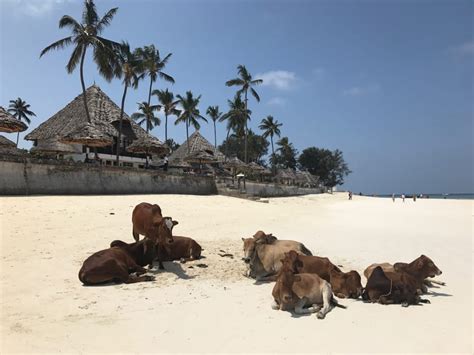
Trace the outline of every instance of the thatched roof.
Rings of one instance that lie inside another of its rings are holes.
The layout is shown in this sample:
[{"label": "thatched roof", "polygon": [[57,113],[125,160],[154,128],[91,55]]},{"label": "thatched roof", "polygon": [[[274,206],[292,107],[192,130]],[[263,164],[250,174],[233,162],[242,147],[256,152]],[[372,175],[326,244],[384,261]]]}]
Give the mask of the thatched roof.
[{"label": "thatched roof", "polygon": [[291,169],[278,169],[276,176],[277,179],[287,179],[291,180],[296,179],[296,175],[294,171]]},{"label": "thatched roof", "polygon": [[106,133],[106,129],[102,123],[96,122],[96,124],[86,123],[85,125],[81,126],[64,136],[59,139],[60,143],[73,144],[81,144],[93,147],[102,147],[109,146],[113,144],[113,140],[111,136]]},{"label": "thatched roof", "polygon": [[0,132],[12,133],[25,131],[27,129],[27,125],[21,121],[17,119],[12,115],[5,110],[1,105],[0,108]]},{"label": "thatched roof", "polygon": [[158,139],[150,136],[146,137],[142,137],[134,141],[131,145],[127,147],[127,151],[131,152],[140,153],[147,153],[159,155],[165,155],[169,153],[169,148],[165,145],[161,143]]},{"label": "thatched roof", "polygon": [[[87,124],[87,119],[83,99],[83,95],[81,94],[46,121],[44,122],[25,137],[28,140],[34,140],[57,139],[65,137],[72,133],[79,130]],[[120,107],[115,104],[98,86],[92,85],[86,91],[86,96],[92,125],[101,131],[101,133],[110,137],[117,137],[118,133],[116,121],[120,119]],[[126,128],[130,125],[131,129],[125,129],[122,135],[132,140],[149,136],[143,128],[130,119],[128,115],[124,113],[123,118],[124,122],[128,122],[123,126]]]},{"label": "thatched roof", "polygon": [[241,168],[246,167],[246,164],[238,158],[237,157],[233,157],[229,159],[228,159],[224,162],[224,166],[227,168]]},{"label": "thatched roof", "polygon": [[38,141],[36,146],[32,147],[30,150],[31,153],[82,153],[82,145],[74,145],[62,143],[55,139],[44,139]]},{"label": "thatched roof", "polygon": [[206,151],[197,151],[188,155],[184,158],[184,161],[190,162],[201,163],[213,163],[217,162],[217,160],[215,156]]},{"label": "thatched roof", "polygon": [[270,170],[260,165],[255,162],[250,162],[252,163],[247,164],[248,170],[249,170],[255,173],[265,175],[271,175],[272,173]]},{"label": "thatched roof", "polygon": [[169,158],[170,163],[180,160],[185,160],[187,156],[192,156],[198,152],[204,152],[214,157],[217,162],[223,162],[225,157],[221,152],[215,149],[213,145],[202,136],[199,131],[195,131],[189,138],[189,154],[188,151],[188,141],[185,141],[177,150],[173,152]]},{"label": "thatched roof", "polygon": [[16,144],[12,141],[5,137],[1,135],[0,136],[0,146],[5,147],[5,146],[16,147]]},{"label": "thatched roof", "polygon": [[299,171],[301,172],[296,172],[296,180],[298,183],[305,184],[312,186],[316,186],[318,185],[319,177],[314,175],[313,175],[307,171]]}]

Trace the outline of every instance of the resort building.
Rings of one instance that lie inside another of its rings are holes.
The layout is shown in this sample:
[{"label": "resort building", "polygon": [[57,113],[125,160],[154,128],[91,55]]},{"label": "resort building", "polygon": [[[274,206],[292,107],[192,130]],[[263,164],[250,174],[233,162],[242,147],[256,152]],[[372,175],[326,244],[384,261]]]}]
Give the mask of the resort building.
[{"label": "resort building", "polygon": [[[97,85],[92,85],[86,91],[86,95],[91,122],[89,125],[84,105],[83,94],[80,95],[26,136],[25,139],[33,141],[32,153],[53,155],[61,159],[71,159],[75,161],[85,161],[89,159],[94,159],[102,165],[117,166],[116,157],[117,142],[119,131],[120,109]],[[126,113],[123,113],[120,160],[119,166],[136,167],[143,168],[146,163],[146,155],[142,153],[132,153],[126,149],[137,140],[156,146],[164,146],[159,140],[149,134],[129,117]],[[72,143],[65,141],[65,137],[78,135],[78,132],[86,136],[84,141],[87,142],[87,135],[103,138],[105,145],[92,147],[86,144]]]}]

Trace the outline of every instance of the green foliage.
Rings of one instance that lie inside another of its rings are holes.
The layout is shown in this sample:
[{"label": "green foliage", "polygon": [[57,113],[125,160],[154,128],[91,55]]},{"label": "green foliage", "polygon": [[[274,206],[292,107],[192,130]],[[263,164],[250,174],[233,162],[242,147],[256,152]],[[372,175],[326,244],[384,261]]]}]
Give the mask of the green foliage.
[{"label": "green foliage", "polygon": [[331,151],[327,149],[312,147],[303,150],[299,158],[299,163],[301,167],[307,170],[312,174],[320,177],[320,181],[327,187],[333,187],[344,183],[344,177],[351,173],[346,162],[344,160],[342,151],[338,150]]},{"label": "green foliage", "polygon": [[[255,134],[252,130],[249,129],[247,139],[248,137],[248,157],[249,161],[254,161],[258,163],[262,163],[262,157],[266,155],[268,151],[269,144],[267,140],[260,135]],[[232,134],[219,146],[219,150],[224,153],[228,156],[236,156],[242,161],[244,157],[244,143],[241,137],[234,134]]]},{"label": "green foliage", "polygon": [[277,143],[278,148],[277,149],[277,153],[271,159],[271,163],[275,166],[281,168],[285,168],[296,169],[297,161],[297,156],[298,152],[294,147],[292,143],[289,142],[288,137],[282,137]]},{"label": "green foliage", "polygon": [[174,151],[177,150],[180,146],[181,145],[177,143],[172,139],[167,139],[169,140],[165,140],[167,141],[165,142],[167,146],[172,150],[170,151]]},{"label": "green foliage", "polygon": [[138,108],[140,112],[133,113],[131,117],[134,120],[140,125],[145,124],[147,133],[153,129],[153,128],[160,125],[161,121],[159,117],[155,116],[155,112],[157,112],[161,109],[160,105],[150,105],[146,102],[138,103]]},{"label": "green foliage", "polygon": [[33,112],[29,110],[30,106],[28,103],[19,97],[15,100],[10,100],[8,111],[10,113],[16,118],[21,121],[24,121],[28,124],[32,123],[29,117],[30,116],[35,116],[37,115]]},{"label": "green foliage", "polygon": [[175,122],[176,125],[180,123],[186,123],[187,127],[192,126],[197,130],[201,128],[198,120],[201,119],[207,123],[207,119],[201,115],[198,106],[200,101],[201,95],[195,98],[194,99],[192,91],[187,91],[185,97],[177,95],[178,100],[181,110],[180,114]]}]

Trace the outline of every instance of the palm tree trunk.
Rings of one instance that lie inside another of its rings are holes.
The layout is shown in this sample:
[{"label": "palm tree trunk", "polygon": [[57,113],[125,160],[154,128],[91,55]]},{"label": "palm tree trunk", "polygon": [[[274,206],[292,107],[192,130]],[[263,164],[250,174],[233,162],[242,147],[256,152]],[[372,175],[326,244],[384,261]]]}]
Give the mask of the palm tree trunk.
[{"label": "palm tree trunk", "polygon": [[86,94],[86,89],[84,81],[83,69],[85,56],[87,48],[88,47],[84,47],[81,58],[80,69],[80,77],[83,93],[83,97],[86,114],[87,119],[88,123],[91,123],[91,121],[88,108]]},{"label": "palm tree trunk", "polygon": [[16,143],[16,147],[18,147],[19,137],[19,132],[17,132],[17,138]]},{"label": "palm tree trunk", "polygon": [[214,129],[215,143],[215,149],[217,149],[217,145],[216,130],[216,121],[214,121]]},{"label": "palm tree trunk", "polygon": [[229,144],[229,142],[228,142],[230,131],[230,127],[227,131],[226,142],[226,147],[225,160],[225,162],[228,156]]},{"label": "palm tree trunk", "polygon": [[123,121],[124,105],[128,87],[128,84],[125,84],[124,90],[121,103],[121,109],[119,123],[119,131],[117,143],[116,152],[116,156],[117,166],[119,163],[119,159],[121,144],[122,127]]},{"label": "palm tree trunk", "polygon": [[148,106],[150,105],[151,97],[152,87],[153,81],[151,77],[150,78],[149,92],[148,97]]},{"label": "palm tree trunk", "polygon": [[168,115],[169,114],[165,113],[165,144],[166,144],[168,140],[167,131],[167,129]]},{"label": "palm tree trunk", "polygon": [[186,128],[187,144],[187,149],[189,155],[190,153],[189,137],[188,128],[188,122],[186,122]]},{"label": "palm tree trunk", "polygon": [[245,92],[245,123],[244,142],[244,159],[246,164],[248,163],[247,150],[247,132],[248,128],[247,123],[247,106],[248,102],[247,93],[247,89]]},{"label": "palm tree trunk", "polygon": [[270,135],[271,140],[272,154],[272,172],[275,173],[275,155],[274,150],[273,135]]}]

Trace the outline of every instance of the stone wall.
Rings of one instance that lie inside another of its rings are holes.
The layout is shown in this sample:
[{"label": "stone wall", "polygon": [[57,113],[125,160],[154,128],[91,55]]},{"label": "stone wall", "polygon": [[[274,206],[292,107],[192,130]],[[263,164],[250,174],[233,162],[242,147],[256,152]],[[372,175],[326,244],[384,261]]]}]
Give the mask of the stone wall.
[{"label": "stone wall", "polygon": [[235,183],[235,188],[230,189],[225,183],[218,184],[218,193],[223,195],[247,197],[276,197],[293,196],[313,194],[323,193],[324,192],[322,188],[308,188],[270,183],[261,183],[246,181],[246,189],[243,188],[243,182],[241,185],[240,192],[237,187],[237,183]]},{"label": "stone wall", "polygon": [[32,195],[36,194],[55,195],[114,194],[185,194],[202,195],[217,194],[217,189],[213,178],[171,175],[151,170],[139,170],[131,168],[124,168],[97,166],[91,166],[87,164],[69,164],[51,161],[43,162],[26,157],[21,158],[9,158],[0,160],[0,195]]}]

